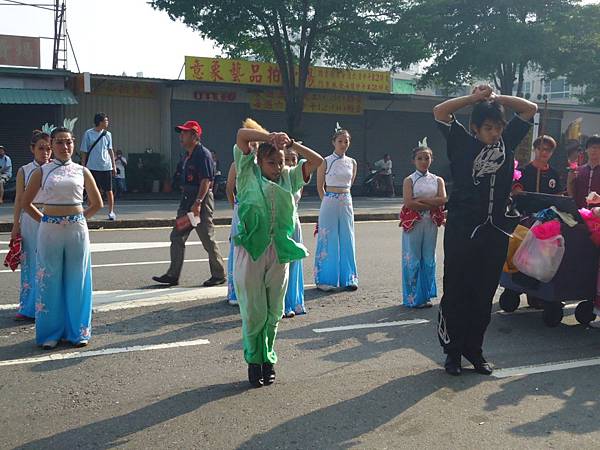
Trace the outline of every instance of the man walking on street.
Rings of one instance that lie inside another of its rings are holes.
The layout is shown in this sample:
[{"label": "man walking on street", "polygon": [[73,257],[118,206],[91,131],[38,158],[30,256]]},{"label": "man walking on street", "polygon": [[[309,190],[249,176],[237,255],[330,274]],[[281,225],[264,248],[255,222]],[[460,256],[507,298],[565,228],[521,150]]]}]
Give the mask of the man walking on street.
[{"label": "man walking on street", "polygon": [[114,212],[114,198],[112,182],[112,178],[117,174],[111,133],[107,130],[109,125],[109,119],[106,114],[100,112],[95,115],[94,120],[95,127],[87,130],[84,135],[81,144],[80,150],[82,158],[82,165],[88,168],[92,174],[100,191],[106,193],[109,209],[108,220],[115,220],[116,216]]},{"label": "man walking on street", "polygon": [[178,219],[183,218],[190,212],[199,220],[196,231],[201,242],[208,254],[211,277],[202,284],[207,287],[223,284],[226,280],[225,276],[224,263],[214,236],[213,216],[214,212],[214,198],[211,188],[214,177],[214,167],[210,151],[199,142],[203,130],[196,121],[188,121],[184,124],[176,127],[175,131],[179,133],[181,145],[186,151],[178,165],[175,176],[179,178],[182,189],[182,196],[177,215],[178,220],[170,235],[171,245],[170,249],[171,265],[165,275],[152,277],[156,282],[173,286],[178,284],[184,260],[185,243],[192,229],[192,225]]},{"label": "man walking on street", "polygon": [[5,148],[2,146],[0,146],[0,204],[4,203],[3,202],[4,192],[4,185],[11,179],[12,175],[12,163],[10,158],[5,152]]}]

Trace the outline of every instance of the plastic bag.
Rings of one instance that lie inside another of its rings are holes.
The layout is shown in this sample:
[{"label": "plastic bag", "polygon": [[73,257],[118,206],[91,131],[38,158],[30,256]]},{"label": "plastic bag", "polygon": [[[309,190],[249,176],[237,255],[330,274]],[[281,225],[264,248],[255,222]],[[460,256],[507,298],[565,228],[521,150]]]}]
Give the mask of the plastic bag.
[{"label": "plastic bag", "polygon": [[559,234],[547,239],[539,239],[534,232],[530,230],[521,244],[515,253],[513,259],[514,266],[522,273],[542,282],[550,282],[555,276],[562,261],[565,251],[565,245],[563,236]]}]

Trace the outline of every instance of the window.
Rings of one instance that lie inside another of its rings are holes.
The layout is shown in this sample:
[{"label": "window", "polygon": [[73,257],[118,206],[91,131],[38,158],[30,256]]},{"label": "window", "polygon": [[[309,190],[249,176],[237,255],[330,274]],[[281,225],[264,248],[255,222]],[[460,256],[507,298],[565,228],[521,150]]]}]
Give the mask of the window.
[{"label": "window", "polygon": [[566,79],[562,78],[561,79],[551,80],[544,80],[544,92],[548,97],[550,99],[566,99],[571,98],[571,88],[569,84]]}]

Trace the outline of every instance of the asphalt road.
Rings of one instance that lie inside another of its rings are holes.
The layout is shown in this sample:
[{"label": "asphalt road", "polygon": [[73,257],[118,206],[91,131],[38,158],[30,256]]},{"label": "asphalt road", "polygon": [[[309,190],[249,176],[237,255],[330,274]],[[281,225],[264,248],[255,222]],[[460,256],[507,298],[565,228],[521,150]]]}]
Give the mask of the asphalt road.
[{"label": "asphalt road", "polygon": [[[458,378],[448,377],[439,366],[443,359],[436,336],[436,309],[414,311],[400,307],[400,232],[395,222],[368,222],[356,224],[360,288],[357,292],[319,293],[312,286],[312,261],[307,258],[305,268],[308,314],[281,322],[277,346],[279,360],[276,385],[249,390],[241,350],[239,314],[223,301],[222,289],[205,290],[197,288],[208,275],[207,261],[185,264],[181,288],[154,290],[149,276],[163,273],[168,265],[153,262],[168,260],[168,247],[148,248],[168,241],[168,230],[92,231],[93,259],[94,268],[94,287],[99,292],[90,347],[76,350],[63,346],[51,354],[63,359],[78,351],[73,359],[35,360],[50,355],[33,346],[33,326],[15,323],[10,305],[16,302],[18,274],[0,272],[0,417],[1,429],[0,448],[51,449],[161,448],[243,448],[337,449],[354,448],[503,448],[598,448],[600,409],[598,343],[600,330],[577,325],[569,308],[561,326],[551,329],[544,326],[539,312],[524,309],[512,314],[499,313],[496,304],[486,340],[486,354],[504,378],[482,376],[467,370]],[[186,256],[191,259],[206,259],[201,246],[191,245]],[[314,249],[311,224],[303,227],[308,249]],[[575,360],[567,367],[586,364],[590,366],[560,370],[554,363]],[[219,227],[216,239],[227,241],[228,228]],[[519,375],[521,365],[534,374]],[[8,241],[8,235],[0,233],[0,241]],[[105,264],[135,264],[109,267]]]}]

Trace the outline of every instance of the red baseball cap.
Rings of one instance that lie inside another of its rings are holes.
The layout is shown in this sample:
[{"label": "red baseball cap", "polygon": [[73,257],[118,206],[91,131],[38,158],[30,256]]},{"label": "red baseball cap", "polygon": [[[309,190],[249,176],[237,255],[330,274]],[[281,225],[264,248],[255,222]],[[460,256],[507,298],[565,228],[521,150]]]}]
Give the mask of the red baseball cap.
[{"label": "red baseball cap", "polygon": [[182,125],[180,125],[175,127],[175,131],[179,133],[182,131],[194,131],[199,137],[202,133],[202,129],[198,122],[190,120],[191,121],[187,121]]}]

